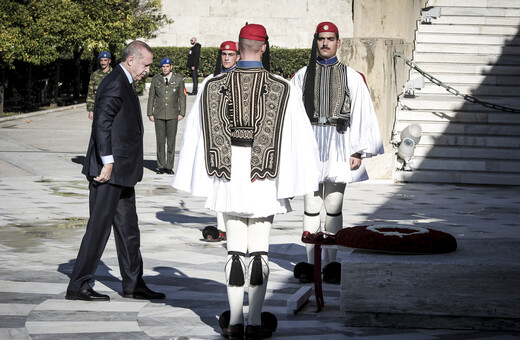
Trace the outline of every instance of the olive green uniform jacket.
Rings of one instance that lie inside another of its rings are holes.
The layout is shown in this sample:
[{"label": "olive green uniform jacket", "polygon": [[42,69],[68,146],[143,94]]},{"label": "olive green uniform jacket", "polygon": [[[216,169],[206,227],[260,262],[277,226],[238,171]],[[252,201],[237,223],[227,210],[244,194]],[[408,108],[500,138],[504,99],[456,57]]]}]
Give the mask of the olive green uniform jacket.
[{"label": "olive green uniform jacket", "polygon": [[173,73],[167,85],[165,84],[165,78],[162,73],[155,75],[152,79],[150,89],[147,110],[147,115],[152,116],[153,115],[155,119],[160,119],[164,120],[177,119],[178,115],[185,116],[186,110],[186,97],[184,79],[180,74]]}]

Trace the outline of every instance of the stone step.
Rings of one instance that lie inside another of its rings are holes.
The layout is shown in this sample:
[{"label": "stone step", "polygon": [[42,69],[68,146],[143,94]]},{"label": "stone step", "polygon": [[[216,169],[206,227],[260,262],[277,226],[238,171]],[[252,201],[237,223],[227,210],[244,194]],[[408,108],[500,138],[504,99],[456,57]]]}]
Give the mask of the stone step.
[{"label": "stone step", "polygon": [[520,55],[520,46],[508,46],[504,47],[500,45],[487,45],[465,44],[461,45],[457,44],[429,43],[416,43],[415,53],[441,53],[450,54],[448,53],[479,55],[495,55],[500,58],[504,55],[512,55],[516,56]]},{"label": "stone step", "polygon": [[468,184],[491,185],[497,185],[516,186],[520,185],[520,177],[517,172],[515,173],[478,172],[458,171],[451,171],[444,169],[441,171],[425,171],[416,169],[412,171],[394,171],[393,176],[393,180],[397,182],[424,183],[451,183]]},{"label": "stone step", "polygon": [[518,32],[518,27],[515,25],[469,25],[445,24],[424,24],[419,22],[419,25],[417,31],[421,33],[438,33],[461,34],[486,35],[504,35],[515,36]]},{"label": "stone step", "polygon": [[[512,7],[491,7],[487,6],[479,7],[468,7],[464,6],[460,7],[455,7],[447,6],[441,8],[441,17],[439,18],[446,17],[454,16],[467,17],[505,17],[520,18],[520,8],[517,3],[517,5]],[[450,22],[457,23],[457,19]]]},{"label": "stone step", "polygon": [[[488,111],[493,109],[474,103],[465,100],[461,97],[453,95],[449,93],[445,95],[419,95],[416,93],[416,98],[401,98],[400,100],[402,107],[411,110],[447,110],[470,111]],[[487,97],[483,96],[478,99],[484,102],[488,102],[496,105],[500,105],[511,108],[518,108],[518,98],[498,97]]]},{"label": "stone step", "polygon": [[[435,62],[429,62],[415,63],[419,68],[428,73],[443,74],[448,73],[452,74],[479,75],[491,75],[514,76],[520,76],[520,64],[516,65],[472,64],[468,63],[461,65],[446,63],[440,61]],[[520,83],[518,83],[519,87]]]},{"label": "stone step", "polygon": [[435,32],[431,33],[421,32],[417,32],[416,37],[416,43],[430,43],[455,44],[459,46],[462,44],[479,45],[520,46],[520,37],[516,37],[515,35],[494,35],[472,34],[443,33]]},{"label": "stone step", "polygon": [[413,59],[420,67],[422,63],[429,62],[437,62],[441,59],[444,64],[451,64],[451,63],[460,65],[469,64],[495,64],[499,63],[501,65],[520,65],[520,55],[493,55],[489,54],[485,55],[475,55],[459,53],[452,53],[448,54],[436,52],[430,52],[418,53],[414,51]]},{"label": "stone step", "polygon": [[[472,123],[454,122],[432,121],[424,122],[421,125],[423,133],[436,134],[467,135],[479,135],[483,137],[494,136],[506,137],[509,136],[518,137],[520,130],[520,125],[516,124],[480,124]],[[399,133],[411,123],[401,120],[395,124],[395,130]]]},{"label": "stone step", "polygon": [[466,0],[462,2],[458,0],[429,0],[428,3],[429,6],[438,7],[460,7],[462,3],[466,7],[475,7],[496,8],[494,7],[503,8],[520,8],[520,3],[516,0]]},{"label": "stone step", "polygon": [[480,26],[485,25],[508,26],[512,26],[517,27],[520,20],[516,17],[503,17],[505,16],[497,17],[486,17],[464,16],[452,16],[444,15],[441,8],[441,17],[432,20],[431,25],[442,24],[451,24],[455,23],[459,25],[475,25]]},{"label": "stone step", "polygon": [[[431,72],[426,72],[441,82],[445,84],[482,84],[487,85],[506,86],[512,86],[517,87],[520,83],[520,75],[515,74],[513,75],[486,75],[454,74],[442,74]],[[413,73],[412,80],[419,75],[419,73]],[[431,82],[427,79],[425,79],[425,83]]]},{"label": "stone step", "polygon": [[499,148],[474,147],[456,146],[446,146],[437,144],[435,145],[422,145],[419,143],[414,152],[414,158],[420,157],[423,158],[436,158],[457,159],[463,162],[467,159],[474,159],[476,155],[486,155],[486,159],[498,160],[509,160],[520,161],[520,153],[513,149]]},{"label": "stone step", "polygon": [[[502,86],[490,85],[468,84],[458,84],[447,84],[461,93],[470,95],[474,96],[478,98],[481,96],[498,96],[517,97],[520,92],[520,86]],[[426,81],[424,86],[421,90],[416,90],[416,94],[420,95],[423,94],[444,94],[448,91],[443,87],[439,86],[428,81]],[[418,75],[415,75],[410,78],[413,79]]]},{"label": "stone step", "polygon": [[484,172],[488,171],[496,173],[518,173],[520,169],[520,161],[518,160],[491,159],[487,158],[476,159],[466,158],[462,160],[454,158],[436,158],[427,156],[425,157],[415,156],[415,153],[412,159],[414,169],[419,169],[422,171],[454,171],[477,172]]},{"label": "stone step", "polygon": [[472,112],[466,112],[445,110],[441,112],[432,110],[401,110],[397,112],[399,121],[410,123],[413,122],[423,123],[434,122],[447,122],[452,123],[461,122],[465,123],[496,124],[515,124],[520,125],[520,114],[508,113],[496,110],[492,111]]},{"label": "stone step", "polygon": [[[518,148],[520,148],[520,138],[513,136],[489,136],[467,135],[461,135],[445,133],[433,133],[423,134],[418,145],[423,146],[437,146],[435,145],[458,147],[474,147],[497,148],[504,148],[511,152],[518,152]],[[427,126],[421,124],[422,128],[427,128]]]}]

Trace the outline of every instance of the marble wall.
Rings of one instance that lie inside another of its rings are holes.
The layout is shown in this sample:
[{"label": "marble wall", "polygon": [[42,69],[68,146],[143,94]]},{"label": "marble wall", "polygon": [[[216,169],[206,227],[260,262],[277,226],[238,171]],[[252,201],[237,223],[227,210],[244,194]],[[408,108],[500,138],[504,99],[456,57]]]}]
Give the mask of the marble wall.
[{"label": "marble wall", "polygon": [[175,22],[163,27],[156,38],[147,41],[152,47],[161,46],[190,46],[189,39],[195,35],[203,47],[219,46],[222,41],[229,40],[238,40],[238,33],[245,23],[255,23],[264,25],[268,33],[271,46],[275,46],[287,48],[310,48],[314,31],[318,23],[322,21],[332,21],[338,26],[341,36],[352,37],[354,29],[352,19],[353,8],[351,0],[333,0],[323,1],[293,0],[287,1],[278,0],[163,0],[163,12]]}]

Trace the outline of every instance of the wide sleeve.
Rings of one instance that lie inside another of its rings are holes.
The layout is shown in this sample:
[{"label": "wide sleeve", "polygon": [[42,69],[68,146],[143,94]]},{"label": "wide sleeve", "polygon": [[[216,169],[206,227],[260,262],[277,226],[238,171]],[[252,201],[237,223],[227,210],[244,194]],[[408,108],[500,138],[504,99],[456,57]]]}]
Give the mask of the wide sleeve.
[{"label": "wide sleeve", "polygon": [[379,154],[383,154],[384,150],[376,114],[370,94],[362,76],[356,71],[349,67],[347,75],[348,79],[348,83],[351,99],[351,112],[349,142],[351,151],[361,153],[363,157],[368,158]]},{"label": "wide sleeve", "polygon": [[[193,104],[191,109],[186,117],[177,165],[172,182],[172,186],[177,189],[190,193],[190,195],[208,197],[211,193],[213,179],[207,175],[205,164],[204,149],[200,104],[200,100],[202,91],[200,91]],[[202,84],[203,89],[209,76]]]},{"label": "wide sleeve", "polygon": [[306,65],[305,67],[301,68],[297,73],[293,75],[290,82],[293,87],[292,91],[294,91],[296,97],[301,99],[303,102],[303,87],[305,75],[307,67]]},{"label": "wide sleeve", "polygon": [[291,82],[291,91],[283,126],[281,149],[281,154],[279,168],[279,174],[277,178],[278,198],[289,198],[306,194],[318,190],[320,178],[319,163],[319,155],[317,143],[310,123],[304,108],[300,93],[302,93]]}]

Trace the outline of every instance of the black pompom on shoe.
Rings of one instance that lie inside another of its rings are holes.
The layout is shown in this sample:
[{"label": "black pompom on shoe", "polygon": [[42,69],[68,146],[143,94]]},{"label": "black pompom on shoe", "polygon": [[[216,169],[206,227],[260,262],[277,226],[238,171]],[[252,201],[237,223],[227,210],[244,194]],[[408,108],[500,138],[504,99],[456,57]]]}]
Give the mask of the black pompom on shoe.
[{"label": "black pompom on shoe", "polygon": [[229,324],[230,320],[230,312],[231,311],[227,310],[220,315],[219,320],[219,325],[222,330],[221,335],[225,338],[232,340],[240,340],[244,339],[244,324],[232,325]]},{"label": "black pompom on shoe", "polygon": [[[203,236],[204,239],[209,242],[217,242],[222,240],[221,234],[222,236],[222,234],[216,227],[212,226],[208,226],[204,228],[202,232]],[[225,240],[225,235],[224,238]]]},{"label": "black pompom on shoe", "polygon": [[263,326],[273,333],[276,331],[278,323],[277,319],[275,315],[269,312],[262,312],[261,315],[261,321]]},{"label": "black pompom on shoe", "polygon": [[341,264],[337,262],[332,262],[328,264],[327,264],[323,270],[323,281],[327,283],[335,284],[339,284],[341,280]]},{"label": "black pompom on shoe", "polygon": [[294,268],[294,277],[298,279],[301,283],[309,283],[314,282],[314,265],[306,262],[299,262]]}]

